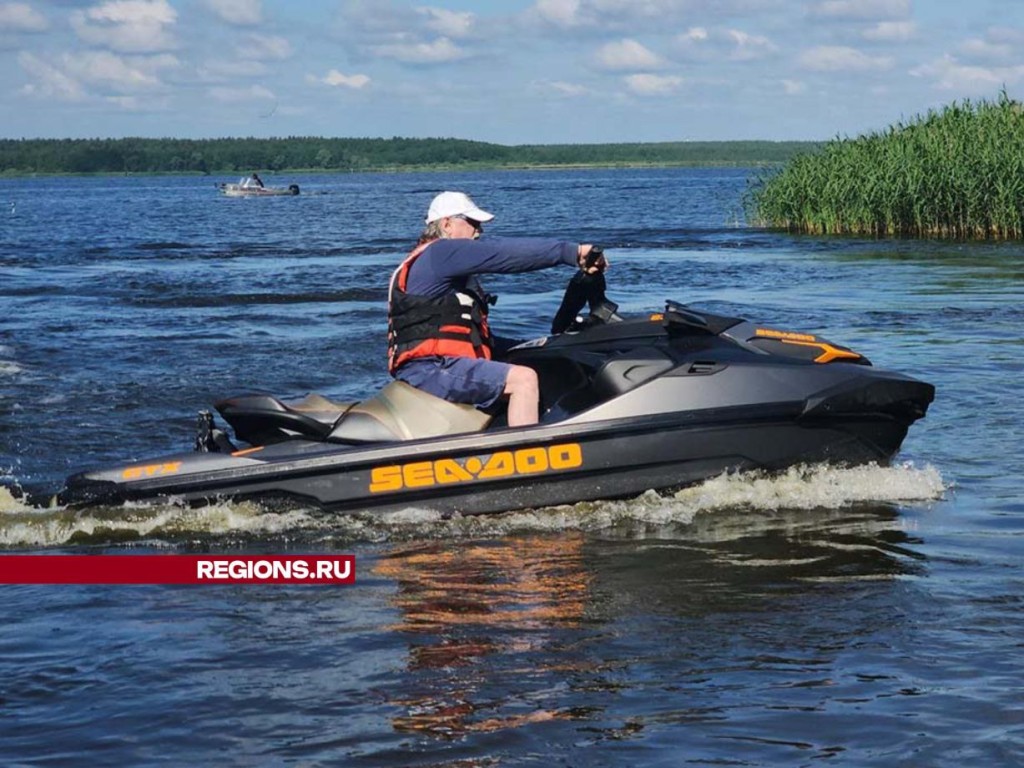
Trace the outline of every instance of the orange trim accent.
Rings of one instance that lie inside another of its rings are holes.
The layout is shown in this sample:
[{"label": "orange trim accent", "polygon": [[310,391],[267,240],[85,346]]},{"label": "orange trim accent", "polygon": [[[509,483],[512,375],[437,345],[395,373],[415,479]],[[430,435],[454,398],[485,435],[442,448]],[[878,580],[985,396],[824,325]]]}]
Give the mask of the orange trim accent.
[{"label": "orange trim accent", "polygon": [[472,332],[470,329],[463,326],[451,325],[446,325],[439,328],[440,332],[454,333],[458,333],[468,335]]},{"label": "orange trim accent", "polygon": [[756,328],[755,335],[759,337],[776,339],[778,340],[798,342],[807,342],[816,343],[818,338],[813,335],[781,331],[770,329]]},{"label": "orange trim accent", "polygon": [[813,360],[815,363],[824,364],[837,360],[851,360],[860,359],[861,355],[851,351],[838,349],[830,344],[823,342],[807,342],[784,338],[779,340],[783,343],[811,347],[816,347],[822,350],[822,354]]},{"label": "orange trim accent", "polygon": [[655,313],[650,315],[649,321],[654,322],[658,322],[664,320],[664,316],[663,313]]},{"label": "orange trim accent", "polygon": [[240,450],[231,453],[231,456],[235,457],[242,456],[260,451],[264,449],[264,446],[258,446]]}]

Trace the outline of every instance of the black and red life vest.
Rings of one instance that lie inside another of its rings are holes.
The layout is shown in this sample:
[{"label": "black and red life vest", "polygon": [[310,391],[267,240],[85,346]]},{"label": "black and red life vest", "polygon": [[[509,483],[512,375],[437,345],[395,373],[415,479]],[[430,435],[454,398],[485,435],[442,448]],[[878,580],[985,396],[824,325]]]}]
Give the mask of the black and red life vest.
[{"label": "black and red life vest", "polygon": [[406,292],[409,271],[413,263],[434,240],[417,246],[393,273],[389,290],[388,336],[388,371],[393,374],[406,362],[412,359],[431,356],[446,356],[491,359],[492,342],[487,321],[487,304],[484,298],[468,288],[436,298],[430,298]]}]

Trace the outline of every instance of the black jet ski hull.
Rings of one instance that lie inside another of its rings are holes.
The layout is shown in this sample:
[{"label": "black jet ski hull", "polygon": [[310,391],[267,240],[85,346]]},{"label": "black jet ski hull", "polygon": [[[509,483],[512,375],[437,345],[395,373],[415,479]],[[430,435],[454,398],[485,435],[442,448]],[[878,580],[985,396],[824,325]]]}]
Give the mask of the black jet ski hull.
[{"label": "black jet ski hull", "polygon": [[628,320],[607,321],[526,343],[507,351],[506,361],[534,368],[540,380],[542,424],[515,429],[479,422],[479,410],[452,404],[395,381],[375,397],[357,404],[338,404],[316,395],[292,404],[264,395],[242,395],[216,404],[238,439],[254,447],[238,451],[207,413],[200,420],[196,451],[81,473],[70,478],[58,499],[65,505],[170,500],[197,503],[226,498],[281,499],[343,512],[384,511],[413,508],[472,514],[635,496],[648,490],[671,491],[726,472],[758,469],[772,471],[804,463],[863,464],[888,462],[899,449],[909,426],[924,415],[935,394],[931,385],[901,374],[876,369],[857,353],[814,336],[760,327],[739,319],[713,315],[669,302],[664,313]]},{"label": "black jet ski hull", "polygon": [[344,447],[303,440],[289,441],[236,455],[182,453],[131,465],[84,473],[71,477],[59,500],[65,504],[116,504],[128,501],[173,501],[199,503],[226,499],[282,500],[345,512],[384,512],[416,507],[444,513],[476,514],[634,496],[650,489],[669,492],[727,472],[760,469],[772,471],[803,463],[827,462],[843,465],[887,462],[898,449],[909,426],[885,414],[805,419],[805,402],[758,408],[722,409],[704,413],[672,414],[573,426],[560,425],[414,441],[395,446]]}]

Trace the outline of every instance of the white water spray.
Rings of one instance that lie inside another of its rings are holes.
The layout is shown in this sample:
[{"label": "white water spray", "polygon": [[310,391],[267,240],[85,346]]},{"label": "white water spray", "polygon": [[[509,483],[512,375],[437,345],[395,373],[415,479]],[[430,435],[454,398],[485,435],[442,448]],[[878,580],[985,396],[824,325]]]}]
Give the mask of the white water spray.
[{"label": "white water spray", "polygon": [[303,508],[284,512],[268,511],[253,503],[225,502],[202,507],[130,505],[77,512],[59,508],[45,509],[30,507],[0,487],[0,548],[49,547],[80,543],[179,543],[195,536],[240,537],[249,540],[272,540],[311,536],[343,541],[381,541],[415,538],[467,538],[567,531],[602,531],[628,524],[655,527],[691,525],[698,515],[714,515],[725,511],[838,509],[864,503],[919,504],[940,500],[948,489],[937,469],[906,464],[889,467],[870,466],[845,469],[821,465],[792,468],[781,474],[746,473],[722,475],[667,497],[651,491],[631,500],[588,502],[564,506],[491,515],[446,517],[434,511],[413,508],[385,514],[330,515]]}]

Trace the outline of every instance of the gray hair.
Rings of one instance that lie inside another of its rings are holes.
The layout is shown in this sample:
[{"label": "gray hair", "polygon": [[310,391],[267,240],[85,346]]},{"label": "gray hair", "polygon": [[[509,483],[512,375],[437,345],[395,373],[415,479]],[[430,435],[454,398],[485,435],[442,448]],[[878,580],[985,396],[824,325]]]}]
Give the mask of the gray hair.
[{"label": "gray hair", "polygon": [[418,243],[423,243],[437,239],[444,239],[448,238],[448,234],[441,229],[441,220],[437,220],[426,225],[419,239]]}]

